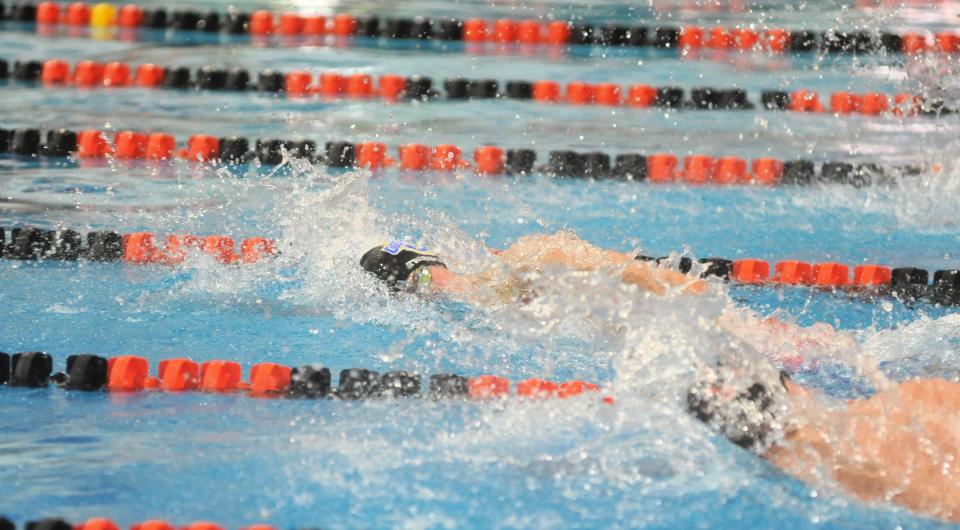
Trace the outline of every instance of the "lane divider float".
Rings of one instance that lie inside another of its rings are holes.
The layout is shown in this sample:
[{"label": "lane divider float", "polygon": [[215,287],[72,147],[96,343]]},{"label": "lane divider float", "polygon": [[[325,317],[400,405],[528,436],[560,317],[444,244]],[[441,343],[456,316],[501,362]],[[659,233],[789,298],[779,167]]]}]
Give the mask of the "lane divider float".
[{"label": "lane divider float", "polygon": [[935,52],[954,54],[960,52],[960,35],[953,31],[928,32],[904,31],[789,30],[775,27],[758,30],[751,27],[706,27],[691,25],[680,27],[659,24],[606,24],[597,26],[579,22],[530,20],[434,17],[399,17],[359,16],[343,13],[328,15],[307,15],[296,12],[275,13],[261,9],[250,13],[236,11],[223,14],[213,11],[144,9],[134,4],[127,5],[43,2],[17,2],[6,14],[6,19],[17,23],[34,23],[39,34],[54,34],[57,27],[125,30],[148,29],[248,35],[259,40],[275,35],[287,38],[348,37],[365,37],[373,39],[411,39],[474,44],[567,46],[580,45],[663,48],[681,51],[700,48],[765,52],[886,53],[917,54]]},{"label": "lane divider float", "polygon": [[240,363],[228,360],[214,360],[199,363],[185,357],[158,361],[154,375],[150,375],[149,361],[144,357],[125,355],[108,358],[90,354],[70,355],[65,359],[65,372],[53,373],[53,358],[45,352],[23,352],[12,354],[0,353],[0,383],[13,387],[46,387],[52,384],[67,390],[121,392],[197,392],[241,394],[250,397],[331,398],[350,400],[385,398],[461,398],[482,399],[515,397],[534,399],[563,399],[591,392],[601,392],[598,385],[579,380],[556,382],[538,378],[532,378],[516,382],[511,393],[511,382],[506,378],[488,374],[470,378],[449,372],[429,376],[426,392],[422,391],[423,377],[418,373],[403,371],[380,372],[359,368],[344,369],[340,372],[337,386],[332,386],[330,369],[321,365],[305,365],[294,368],[271,362],[252,364],[245,381]]},{"label": "lane divider float", "polygon": [[529,149],[506,149],[493,145],[483,145],[473,150],[473,162],[466,161],[463,148],[453,144],[428,145],[413,143],[397,146],[395,158],[390,156],[386,144],[379,142],[325,142],[322,152],[313,140],[258,139],[253,143],[243,136],[221,137],[199,134],[179,143],[171,134],[159,132],[117,131],[112,137],[100,130],[73,131],[68,129],[0,129],[0,152],[22,157],[74,157],[78,159],[165,160],[176,158],[199,162],[241,164],[257,159],[261,164],[274,165],[282,162],[284,149],[290,156],[337,168],[360,168],[374,171],[395,167],[406,172],[471,170],[482,175],[529,175],[537,172],[556,177],[630,180],[657,183],[679,182],[698,185],[807,185],[817,183],[844,184],[859,187],[874,185],[894,185],[899,177],[919,175],[926,169],[918,166],[882,166],[872,163],[829,161],[817,164],[809,160],[781,160],[767,157],[748,160],[734,156],[689,155],[682,158],[670,153],[624,153],[613,156],[599,151],[579,152],[568,150],[549,151],[547,163],[537,166],[537,153]]},{"label": "lane divider float", "polygon": [[[814,263],[795,260],[783,260],[774,263],[772,267],[770,262],[752,258],[733,260],[715,257],[699,259],[702,270],[700,277],[714,276],[740,284],[771,287],[784,286],[810,287],[836,292],[888,296],[892,296],[908,303],[921,300],[936,304],[953,306],[960,304],[960,270],[954,269],[938,270],[934,272],[932,285],[928,270],[914,267],[891,267],[874,264],[862,264],[852,267],[846,264],[835,262]],[[669,258],[640,255],[635,259],[671,266],[687,275],[693,270],[693,259],[682,256],[678,261]]]},{"label": "lane divider float", "polygon": [[[255,79],[247,69],[206,66],[191,72],[187,67],[166,67],[150,63],[136,66],[121,62],[80,61],[73,65],[59,58],[45,61],[16,60],[11,67],[0,59],[0,78],[9,77],[21,85],[38,83],[44,87],[111,88],[129,87],[231,91],[251,91],[285,95],[293,98],[318,97],[328,100],[434,101],[439,99],[441,92],[430,77],[384,74],[375,79],[371,74],[330,71],[317,73],[306,70],[283,72],[271,69],[260,72]],[[590,83],[574,80],[565,84],[552,80],[512,80],[502,83],[493,79],[471,79],[458,77],[445,79],[441,85],[446,101],[507,99],[536,101],[541,103],[619,107],[712,110],[747,110],[757,108],[743,88],[697,87],[687,92],[683,88],[671,86],[658,87],[642,83],[625,86],[617,83]],[[871,116],[940,116],[954,111],[939,100],[929,100],[910,93],[887,94],[880,92],[856,93],[842,90],[828,95],[829,106],[825,105],[815,90],[762,90],[758,104],[762,109],[810,113],[831,113],[837,116],[856,114]]]},{"label": "lane divider float", "polygon": [[[59,518],[48,518],[26,522],[22,530],[122,530],[120,526],[109,518],[95,517],[78,524],[74,524]],[[176,526],[165,520],[151,519],[130,525],[128,530],[227,530],[224,526],[212,522],[202,521],[195,522],[182,526]],[[266,524],[254,524],[238,528],[241,530],[278,530],[274,527]],[[0,516],[0,530],[17,530],[16,525],[10,520]],[[316,528],[314,525],[302,529]]]},{"label": "lane divider float", "polygon": [[252,264],[277,253],[273,240],[261,237],[253,237],[242,240],[237,253],[234,239],[223,235],[207,236],[179,235],[170,234],[161,240],[152,232],[138,232],[123,234],[112,231],[95,231],[87,233],[85,239],[79,232],[69,229],[46,230],[31,226],[23,226],[10,229],[10,241],[6,243],[6,230],[0,226],[0,257],[13,260],[68,261],[84,260],[108,262],[117,261],[142,264],[154,263],[172,265],[182,263],[188,251],[195,250],[211,255],[223,264]]}]

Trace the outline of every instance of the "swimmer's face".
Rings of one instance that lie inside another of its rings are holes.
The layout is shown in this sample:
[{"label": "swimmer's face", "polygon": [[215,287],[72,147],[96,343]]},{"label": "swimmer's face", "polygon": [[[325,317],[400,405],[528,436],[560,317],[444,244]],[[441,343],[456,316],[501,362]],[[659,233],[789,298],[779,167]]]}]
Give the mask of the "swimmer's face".
[{"label": "swimmer's face", "polygon": [[463,290],[463,286],[457,283],[457,275],[450,271],[445,266],[430,265],[426,265],[413,270],[407,282],[407,286],[405,291],[422,295],[429,295],[438,293],[459,291]]}]

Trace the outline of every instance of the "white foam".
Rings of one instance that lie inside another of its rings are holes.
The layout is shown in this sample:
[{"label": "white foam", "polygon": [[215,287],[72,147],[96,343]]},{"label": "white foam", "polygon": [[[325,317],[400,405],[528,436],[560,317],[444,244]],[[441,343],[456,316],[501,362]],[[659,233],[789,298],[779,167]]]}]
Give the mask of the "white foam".
[{"label": "white foam", "polygon": [[960,314],[951,314],[937,318],[923,317],[900,328],[865,332],[863,350],[869,356],[879,362],[888,363],[885,368],[897,379],[904,379],[914,375],[937,376],[956,380],[960,369]]}]

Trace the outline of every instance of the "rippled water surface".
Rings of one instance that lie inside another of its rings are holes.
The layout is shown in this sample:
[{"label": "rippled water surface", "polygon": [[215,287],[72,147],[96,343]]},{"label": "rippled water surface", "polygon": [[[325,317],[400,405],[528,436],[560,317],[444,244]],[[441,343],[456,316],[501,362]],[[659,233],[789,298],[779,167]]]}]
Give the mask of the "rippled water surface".
[{"label": "rippled water surface", "polygon": [[[414,104],[294,99],[251,93],[129,89],[44,89],[12,83],[0,86],[3,127],[165,131],[182,138],[197,134],[363,141],[460,145],[466,154],[482,144],[534,148],[544,162],[548,150],[698,154],[920,164],[929,169],[887,187],[724,188],[528,176],[483,178],[468,171],[446,173],[350,172],[295,162],[276,167],[214,167],[185,163],[0,158],[0,226],[39,226],[276,238],[279,258],[245,267],[226,267],[204,256],[190,255],[182,266],[0,261],[0,351],[48,351],[61,371],[66,355],[84,352],[149,358],[233,359],[247,367],[259,362],[435,372],[595,380],[616,403],[607,405],[592,396],[561,401],[449,402],[418,400],[359,402],[250,399],[239,395],[67,393],[61,390],[0,388],[0,512],[20,522],[54,514],[75,521],[102,515],[124,524],[160,517],[181,524],[204,519],[235,527],[263,522],[284,528],[492,527],[767,528],[929,528],[940,524],[893,507],[860,503],[838,490],[806,486],[713,434],[685,413],[682,399],[694,366],[729,348],[731,340],[711,324],[726,306],[749,323],[771,315],[806,326],[826,322],[848,337],[840,353],[830,337],[788,340],[766,355],[777,368],[791,362],[797,378],[840,399],[870,394],[872,387],[855,373],[859,365],[876,363],[893,380],[919,375],[955,378],[960,362],[960,323],[953,308],[797,288],[718,286],[710,296],[645,297],[605,277],[550,271],[541,279],[542,305],[480,309],[451,301],[422,301],[387,295],[355,266],[362,251],[388,238],[409,239],[439,250],[457,270],[478,271],[493,262],[483,247],[503,248],[527,233],[571,230],[596,245],[628,252],[916,266],[932,270],[958,268],[956,116],[905,118],[792,114],[761,110],[712,112],[568,106],[506,100]],[[746,88],[756,103],[761,89],[912,92],[954,97],[956,59],[707,52],[692,54],[646,50],[517,48],[477,50],[374,41],[314,43],[153,35],[143,42],[2,31],[0,58],[119,61],[168,65],[323,70],[446,77],[577,80]],[[324,4],[320,11],[389,15],[579,18],[590,22],[649,21],[765,27],[939,29],[956,27],[955,2],[654,2],[636,7],[605,1],[589,4],[427,1]],[[243,2],[237,8],[317,9],[313,2]],[[744,340],[759,348],[766,338],[760,324],[744,324]]]}]

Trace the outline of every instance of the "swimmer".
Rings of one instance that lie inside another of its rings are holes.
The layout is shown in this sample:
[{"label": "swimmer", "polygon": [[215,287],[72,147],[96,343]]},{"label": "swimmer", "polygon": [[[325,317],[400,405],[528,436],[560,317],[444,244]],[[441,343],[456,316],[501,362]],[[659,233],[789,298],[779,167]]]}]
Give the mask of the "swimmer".
[{"label": "swimmer", "polygon": [[634,255],[600,248],[578,238],[572,231],[562,231],[552,235],[532,235],[522,237],[506,250],[494,252],[503,266],[479,273],[464,274],[452,272],[437,254],[396,241],[376,246],[365,253],[359,261],[362,267],[394,289],[422,294],[445,293],[475,300],[484,298],[485,291],[491,291],[500,302],[521,301],[530,298],[529,284],[520,277],[525,273],[536,273],[549,266],[561,266],[576,271],[600,271],[619,276],[624,283],[635,285],[654,294],[663,294],[675,286],[686,292],[701,292],[706,289],[706,283],[676,271],[661,268],[649,262],[636,260]]},{"label": "swimmer", "polygon": [[960,522],[960,384],[940,379],[918,379],[907,381],[862,400],[852,400],[840,411],[827,406],[810,390],[794,382],[782,371],[778,382],[749,382],[738,389],[730,384],[732,372],[721,368],[711,370],[688,392],[687,405],[691,413],[734,443],[755,453],[785,472],[811,485],[832,482],[861,500],[891,502],[919,513],[954,522]]},{"label": "swimmer", "polygon": [[[891,502],[925,515],[960,523],[960,384],[938,379],[913,380],[885,389],[868,399],[852,401],[838,411],[781,372],[780,377],[746,377],[749,383],[737,389],[733,370],[722,368],[710,370],[687,394],[688,411],[734,443],[757,454],[790,475],[811,484],[834,483],[861,500]],[[471,275],[452,272],[438,255],[397,241],[372,248],[361,257],[361,266],[395,290],[421,294],[444,293],[476,300],[477,293],[491,287],[500,302],[528,300],[532,294],[521,273],[536,273],[549,266],[561,266],[577,271],[599,271],[618,276],[624,282],[658,295],[676,289],[681,292],[701,293],[708,287],[704,281],[636,259],[630,254],[601,249],[577,238],[572,232],[524,236],[507,249],[496,253],[503,267]],[[717,324],[729,332],[745,322],[725,314]],[[768,318],[765,323],[788,334],[787,324]],[[844,337],[832,329],[823,336],[844,345]]]}]

